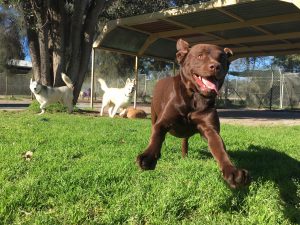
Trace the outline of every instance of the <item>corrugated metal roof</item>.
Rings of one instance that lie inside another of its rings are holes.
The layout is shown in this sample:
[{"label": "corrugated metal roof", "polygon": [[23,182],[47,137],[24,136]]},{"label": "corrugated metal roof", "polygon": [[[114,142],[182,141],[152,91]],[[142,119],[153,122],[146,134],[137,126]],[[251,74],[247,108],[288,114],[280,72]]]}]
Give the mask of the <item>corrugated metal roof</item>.
[{"label": "corrugated metal roof", "polygon": [[233,22],[237,21],[235,19],[220,12],[212,9],[212,10],[198,12],[196,13],[191,13],[187,15],[177,16],[171,17],[170,20],[178,22],[191,27],[197,27],[207,25],[217,24],[224,23]]},{"label": "corrugated metal roof", "polygon": [[192,45],[199,43],[208,43],[215,44],[232,48],[236,58],[248,56],[269,55],[300,53],[300,0],[211,0],[213,1],[178,8],[174,8],[143,15],[110,21],[95,42],[93,47],[101,48],[133,55],[142,56],[150,56],[170,60],[175,60],[176,44],[177,39],[182,38],[187,41]]},{"label": "corrugated metal roof", "polygon": [[274,24],[270,24],[262,26],[261,27],[269,31],[274,34],[278,34],[292,32],[300,32],[300,21],[294,21],[296,22],[280,23]]},{"label": "corrugated metal roof", "polygon": [[260,31],[250,27],[245,27],[247,28],[231,29],[213,32],[210,33],[220,36],[219,37],[225,38],[229,38],[236,37],[234,38],[243,37],[255,36],[264,35],[264,33]]},{"label": "corrugated metal roof", "polygon": [[169,22],[161,20],[159,20],[159,21],[142,24],[139,24],[131,26],[132,27],[139,30],[151,33],[155,33],[165,31],[176,30],[181,29],[181,27],[173,24]]}]

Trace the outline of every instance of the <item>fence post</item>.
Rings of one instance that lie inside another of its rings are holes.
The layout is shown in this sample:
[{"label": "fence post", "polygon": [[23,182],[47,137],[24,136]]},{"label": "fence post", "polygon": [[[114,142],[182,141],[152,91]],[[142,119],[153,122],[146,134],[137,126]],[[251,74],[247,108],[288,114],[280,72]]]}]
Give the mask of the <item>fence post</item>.
[{"label": "fence post", "polygon": [[93,47],[92,49],[91,56],[92,60],[91,65],[91,89],[90,96],[91,94],[90,99],[90,105],[93,110],[93,106],[94,100],[93,102],[94,94],[94,61],[95,51]]},{"label": "fence post", "polygon": [[7,96],[8,88],[8,75],[6,71],[6,79],[5,92],[5,96]]},{"label": "fence post", "polygon": [[134,109],[136,109],[137,98],[138,86],[138,56],[135,56],[135,66],[134,70],[135,74],[135,86],[134,101]]},{"label": "fence post", "polygon": [[284,74],[282,74],[280,69],[279,67],[280,79],[280,109],[283,109],[283,102],[284,88]]},{"label": "fence post", "polygon": [[270,94],[269,105],[269,110],[273,109],[272,108],[272,104],[273,92],[273,83],[274,75],[272,67],[271,69],[271,73],[272,77],[271,82]]},{"label": "fence post", "polygon": [[224,102],[224,106],[227,107],[228,92],[228,77],[226,77],[225,82],[225,89],[224,98],[225,98]]},{"label": "fence post", "polygon": [[176,73],[175,66],[175,62],[171,63],[173,64],[173,76],[177,75],[174,73]]}]

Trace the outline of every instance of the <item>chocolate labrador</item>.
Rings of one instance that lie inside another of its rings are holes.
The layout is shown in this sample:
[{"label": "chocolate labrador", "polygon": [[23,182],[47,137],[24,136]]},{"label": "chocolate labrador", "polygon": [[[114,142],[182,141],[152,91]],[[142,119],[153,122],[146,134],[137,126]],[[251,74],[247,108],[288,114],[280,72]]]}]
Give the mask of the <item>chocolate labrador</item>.
[{"label": "chocolate labrador", "polygon": [[186,41],[179,39],[177,42],[177,50],[176,57],[180,67],[179,75],[172,77],[168,77],[158,81],[154,89],[154,93],[151,106],[152,126],[152,132],[149,145],[144,152],[137,157],[137,162],[141,169],[146,170],[154,169],[158,160],[161,155],[161,148],[167,132],[177,137],[182,138],[182,152],[183,158],[188,152],[188,138],[199,132],[208,142],[208,146],[213,156],[217,162],[222,172],[224,178],[231,188],[236,188],[244,185],[249,182],[249,176],[247,171],[242,169],[237,169],[230,160],[225,148],[224,142],[220,136],[220,124],[218,115],[215,106],[215,98],[223,83],[229,68],[230,61],[229,60],[233,53],[229,48],[222,48],[214,45],[204,44],[198,44],[190,48]]}]

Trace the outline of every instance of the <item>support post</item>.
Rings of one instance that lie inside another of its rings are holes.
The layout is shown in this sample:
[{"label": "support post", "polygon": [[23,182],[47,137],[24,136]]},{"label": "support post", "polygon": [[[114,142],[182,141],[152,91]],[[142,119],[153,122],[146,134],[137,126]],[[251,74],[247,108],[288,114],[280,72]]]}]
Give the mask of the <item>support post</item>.
[{"label": "support post", "polygon": [[176,73],[175,66],[175,62],[173,62],[173,76],[177,75],[174,73]]},{"label": "support post", "polygon": [[135,56],[135,66],[134,70],[135,76],[135,85],[134,100],[134,109],[136,109],[137,98],[138,88],[138,56]]},{"label": "support post", "polygon": [[272,105],[273,95],[273,91],[274,77],[273,69],[271,67],[271,73],[272,77],[270,91],[269,106],[269,110],[272,110]]},{"label": "support post", "polygon": [[[5,96],[7,96],[8,92],[8,75],[6,71],[6,79],[5,92]],[[32,94],[32,93],[31,92],[31,94]]]},{"label": "support post", "polygon": [[92,62],[91,63],[91,89],[90,96],[91,94],[90,99],[90,106],[93,110],[94,96],[94,60],[95,52],[94,48],[92,48],[91,57]]},{"label": "support post", "polygon": [[283,103],[284,87],[284,75],[285,74],[281,73],[281,69],[279,67],[280,79],[280,109],[283,109]]}]

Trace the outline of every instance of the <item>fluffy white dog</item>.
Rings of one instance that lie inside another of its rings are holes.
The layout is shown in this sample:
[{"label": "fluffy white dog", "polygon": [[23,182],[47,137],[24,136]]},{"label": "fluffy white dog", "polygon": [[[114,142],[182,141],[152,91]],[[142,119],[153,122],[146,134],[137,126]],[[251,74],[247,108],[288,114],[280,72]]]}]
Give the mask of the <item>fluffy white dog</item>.
[{"label": "fluffy white dog", "polygon": [[35,96],[37,100],[40,104],[41,113],[39,113],[39,115],[43,114],[45,111],[46,106],[50,104],[59,102],[63,104],[68,107],[68,112],[72,114],[73,108],[73,91],[74,87],[72,82],[71,80],[66,74],[62,73],[62,79],[66,85],[67,86],[58,87],[54,87],[46,86],[42,85],[39,81],[33,81],[31,78],[30,83],[30,89]]},{"label": "fluffy white dog", "polygon": [[133,79],[128,78],[124,87],[125,88],[108,88],[105,81],[103,79],[99,78],[98,80],[101,86],[101,88],[104,92],[102,100],[102,105],[100,113],[101,117],[103,115],[103,111],[106,106],[109,105],[109,107],[108,112],[110,117],[113,118],[119,109],[123,109],[119,116],[123,116],[126,111],[127,106],[131,103],[131,101],[135,88],[135,80]]}]

